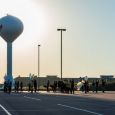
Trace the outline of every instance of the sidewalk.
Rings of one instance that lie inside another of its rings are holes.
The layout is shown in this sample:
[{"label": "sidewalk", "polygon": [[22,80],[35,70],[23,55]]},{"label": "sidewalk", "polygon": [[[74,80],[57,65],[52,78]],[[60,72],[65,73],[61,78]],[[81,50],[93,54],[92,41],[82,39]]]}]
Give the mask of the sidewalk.
[{"label": "sidewalk", "polygon": [[107,91],[104,93],[103,93],[100,91],[97,93],[90,92],[86,94],[83,92],[79,91],[75,91],[75,94],[70,94],[57,92],[55,93],[51,91],[50,92],[44,91],[40,91],[38,92],[42,94],[55,95],[59,95],[72,96],[86,97],[91,98],[95,98],[107,100],[115,101],[115,91]]}]

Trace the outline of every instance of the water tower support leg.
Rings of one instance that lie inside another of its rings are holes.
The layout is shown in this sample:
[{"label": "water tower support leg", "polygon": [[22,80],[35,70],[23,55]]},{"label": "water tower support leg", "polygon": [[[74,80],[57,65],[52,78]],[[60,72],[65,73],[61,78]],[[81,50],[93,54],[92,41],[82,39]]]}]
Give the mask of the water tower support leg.
[{"label": "water tower support leg", "polygon": [[7,76],[10,81],[14,80],[13,79],[12,74],[12,43],[7,43]]}]

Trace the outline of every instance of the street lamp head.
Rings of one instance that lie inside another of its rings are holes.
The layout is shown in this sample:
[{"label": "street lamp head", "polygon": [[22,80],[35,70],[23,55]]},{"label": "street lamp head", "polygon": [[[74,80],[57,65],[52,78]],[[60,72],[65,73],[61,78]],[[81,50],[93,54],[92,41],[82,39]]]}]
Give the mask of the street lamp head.
[{"label": "street lamp head", "polygon": [[37,45],[40,46],[42,45]]},{"label": "street lamp head", "polygon": [[62,29],[57,29],[57,31],[60,31]]},{"label": "street lamp head", "polygon": [[66,31],[66,29],[57,29],[57,31]]},{"label": "street lamp head", "polygon": [[61,29],[64,31],[66,31],[66,29]]}]

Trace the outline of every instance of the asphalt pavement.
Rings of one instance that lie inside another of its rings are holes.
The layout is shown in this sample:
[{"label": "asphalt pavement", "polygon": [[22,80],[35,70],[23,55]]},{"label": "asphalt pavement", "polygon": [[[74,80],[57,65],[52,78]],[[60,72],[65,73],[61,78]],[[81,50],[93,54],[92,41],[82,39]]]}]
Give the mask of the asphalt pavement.
[{"label": "asphalt pavement", "polygon": [[50,93],[30,93],[26,92],[20,93],[14,93],[14,92],[10,94],[2,92],[0,92],[0,115],[115,115],[115,100],[111,100],[94,98],[90,98],[84,95],[85,96],[78,95],[80,96],[74,95],[75,96],[67,94],[65,95],[58,94],[54,95]]}]

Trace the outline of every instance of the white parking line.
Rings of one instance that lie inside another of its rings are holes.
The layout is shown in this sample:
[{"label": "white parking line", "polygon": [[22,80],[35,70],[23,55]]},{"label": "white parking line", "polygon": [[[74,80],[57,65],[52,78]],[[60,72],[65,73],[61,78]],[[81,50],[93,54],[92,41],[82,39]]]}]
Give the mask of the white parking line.
[{"label": "white parking line", "polygon": [[7,111],[9,110],[6,110],[0,103],[0,107],[4,110],[7,115],[13,115]]},{"label": "white parking line", "polygon": [[57,105],[69,108],[77,110],[82,111],[93,114],[98,115],[104,115],[99,113],[98,113],[87,110],[74,107],[66,105],[61,104],[57,104]]},{"label": "white parking line", "polygon": [[35,100],[40,101],[41,99],[29,97],[27,96],[23,96],[26,98]]}]

